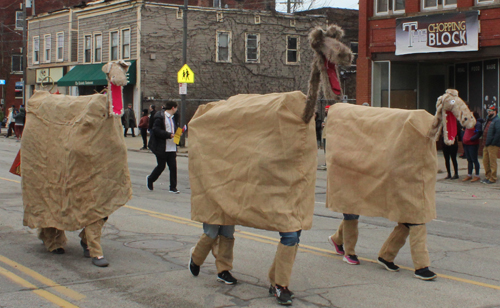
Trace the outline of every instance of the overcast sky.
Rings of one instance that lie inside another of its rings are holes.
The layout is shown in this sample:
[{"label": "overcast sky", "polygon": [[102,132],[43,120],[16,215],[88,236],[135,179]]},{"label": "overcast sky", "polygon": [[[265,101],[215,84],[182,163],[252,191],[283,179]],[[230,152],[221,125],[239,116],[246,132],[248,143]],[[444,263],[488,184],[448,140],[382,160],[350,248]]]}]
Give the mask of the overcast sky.
[{"label": "overcast sky", "polygon": [[[299,7],[298,11],[307,10],[313,1],[311,8],[333,7],[353,9],[358,9],[358,0],[303,0],[304,4]],[[286,0],[277,0],[276,10],[286,12],[287,7]]]}]

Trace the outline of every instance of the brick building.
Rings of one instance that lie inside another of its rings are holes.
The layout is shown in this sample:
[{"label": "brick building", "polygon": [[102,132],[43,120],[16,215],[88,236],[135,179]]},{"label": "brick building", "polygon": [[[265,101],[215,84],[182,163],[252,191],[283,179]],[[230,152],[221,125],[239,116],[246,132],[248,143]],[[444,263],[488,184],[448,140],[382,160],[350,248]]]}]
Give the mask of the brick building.
[{"label": "brick building", "polygon": [[476,111],[484,117],[486,108],[494,104],[498,107],[499,89],[499,76],[498,61],[500,53],[500,0],[361,0],[359,4],[359,57],[357,63],[357,102],[371,102],[374,106],[421,109],[434,113],[436,100],[448,88],[456,88],[461,98],[468,102],[471,110]]}]

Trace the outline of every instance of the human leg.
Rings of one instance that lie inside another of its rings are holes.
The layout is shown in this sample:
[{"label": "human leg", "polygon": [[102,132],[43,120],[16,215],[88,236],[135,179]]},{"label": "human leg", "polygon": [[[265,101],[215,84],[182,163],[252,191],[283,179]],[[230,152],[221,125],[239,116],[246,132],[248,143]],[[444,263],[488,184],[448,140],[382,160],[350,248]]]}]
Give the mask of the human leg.
[{"label": "human leg", "polygon": [[498,152],[500,147],[496,146],[489,146],[488,152],[489,156],[490,165],[491,173],[489,180],[490,182],[495,183],[497,180],[497,160]]},{"label": "human leg", "polygon": [[415,272],[415,277],[424,280],[431,280],[437,277],[435,273],[429,270],[430,262],[429,255],[426,244],[427,238],[427,232],[425,224],[405,224],[409,226],[410,232],[410,244],[412,259],[414,264]]},{"label": "human leg", "polygon": [[405,244],[406,240],[409,235],[410,228],[401,223],[398,224],[393,230],[381,248],[378,256],[384,260],[388,262],[394,262],[395,259],[399,251]]},{"label": "human leg", "polygon": [[66,245],[67,239],[63,230],[59,230],[55,228],[38,228],[38,237],[44,244],[48,251],[58,254],[64,254],[64,246]]},{"label": "human leg", "polygon": [[191,250],[191,256],[190,261],[189,268],[191,272],[194,276],[198,276],[199,272],[199,268],[204,262],[206,258],[212,249],[212,247],[216,241],[218,236],[219,229],[219,225],[215,225],[203,223],[203,228],[204,232],[200,238],[197,243]]},{"label": "human leg", "polygon": [[336,254],[340,255],[344,255],[345,252],[343,247],[344,241],[343,233],[344,227],[344,220],[342,220],[335,234],[331,235],[329,239],[330,244],[334,247],[335,251]]},{"label": "human leg", "polygon": [[285,305],[291,305],[293,294],[288,288],[293,266],[298,248],[298,246],[300,239],[301,230],[294,232],[280,232],[281,239],[277,249],[274,261],[269,272],[269,277],[272,287],[274,287],[273,292],[277,299],[278,303]]},{"label": "human leg", "polygon": [[491,174],[490,157],[488,153],[489,147],[490,146],[485,146],[483,149],[483,167],[485,171],[485,180],[489,180]]},{"label": "human leg", "polygon": [[169,168],[170,176],[170,192],[178,192],[177,189],[177,173],[176,156],[176,152],[166,152],[166,162]]},{"label": "human leg", "polygon": [[443,145],[443,150],[442,148],[444,158],[445,160],[445,164],[447,172],[447,177],[444,179],[451,179],[450,159],[450,147],[446,145]]},{"label": "human leg", "polygon": [[157,165],[150,175],[149,176],[149,181],[151,181],[153,183],[157,180],[164,170],[165,169],[167,160],[166,161],[166,156],[165,152],[161,153],[154,153],[156,157],[157,161]]},{"label": "human leg", "polygon": [[458,166],[457,157],[458,149],[458,145],[456,142],[454,145],[450,146],[450,157],[452,161],[453,165],[454,173],[454,177],[453,175],[452,179],[458,179]]},{"label": "human leg", "polygon": [[219,236],[218,251],[216,255],[216,264],[218,275],[217,280],[224,283],[229,284],[234,284],[238,282],[229,272],[234,267],[232,266],[233,260],[234,236],[234,232],[235,228],[234,225],[227,225],[225,226],[219,226]]},{"label": "human leg", "polygon": [[141,128],[140,131],[143,142],[143,146],[142,149],[147,149],[147,129],[145,128]]}]

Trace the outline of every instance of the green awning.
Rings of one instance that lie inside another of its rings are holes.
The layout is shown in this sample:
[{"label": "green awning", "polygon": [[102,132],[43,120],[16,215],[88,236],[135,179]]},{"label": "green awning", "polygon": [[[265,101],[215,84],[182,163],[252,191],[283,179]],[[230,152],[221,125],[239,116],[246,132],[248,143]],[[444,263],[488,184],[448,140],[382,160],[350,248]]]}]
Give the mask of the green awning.
[{"label": "green awning", "polygon": [[[104,86],[108,84],[105,73],[102,71],[102,67],[107,63],[102,63],[100,64],[96,64],[78,65],[76,66],[60,79],[57,81],[58,86]],[[136,60],[130,60],[131,65],[129,68],[127,75],[130,84],[136,84]]]}]

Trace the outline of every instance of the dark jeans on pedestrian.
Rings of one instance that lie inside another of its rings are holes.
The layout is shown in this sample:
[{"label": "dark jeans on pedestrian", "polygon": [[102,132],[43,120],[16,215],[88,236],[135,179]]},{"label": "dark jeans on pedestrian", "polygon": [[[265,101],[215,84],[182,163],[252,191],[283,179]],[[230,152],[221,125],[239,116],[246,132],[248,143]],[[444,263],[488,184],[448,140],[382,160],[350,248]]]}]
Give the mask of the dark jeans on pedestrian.
[{"label": "dark jeans on pedestrian", "polygon": [[132,132],[132,136],[135,137],[135,135],[134,128],[132,127],[126,128],[124,126],[124,136],[126,137],[128,130],[130,128]]},{"label": "dark jeans on pedestrian", "polygon": [[456,143],[453,145],[449,146],[445,144],[443,146],[443,153],[445,161],[446,168],[447,170],[448,176],[451,176],[450,161],[450,157],[453,164],[455,175],[458,175],[458,165],[457,160],[458,144]]},{"label": "dark jeans on pedestrian", "polygon": [[143,148],[146,148],[147,150],[147,128],[140,128],[140,131],[143,142]]},{"label": "dark jeans on pedestrian", "polygon": [[280,243],[286,246],[293,246],[297,245],[300,241],[301,230],[293,232],[279,232],[280,238],[281,236]]},{"label": "dark jeans on pedestrian", "polygon": [[11,122],[13,123],[10,123],[10,125],[8,125],[6,138],[7,138],[11,136],[14,131],[15,134],[15,122]]},{"label": "dark jeans on pedestrian", "polygon": [[479,145],[465,145],[464,143],[464,151],[468,161],[468,174],[472,176],[473,167],[475,168],[475,172],[476,176],[479,176],[480,164],[478,159],[478,155]]},{"label": "dark jeans on pedestrian", "polygon": [[157,161],[157,165],[149,177],[149,178],[153,183],[157,180],[164,170],[167,164],[170,172],[170,190],[176,190],[177,186],[177,175],[176,156],[176,152],[164,152],[162,153],[155,153]]}]

